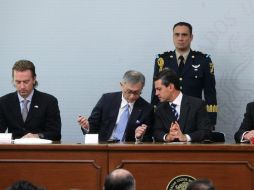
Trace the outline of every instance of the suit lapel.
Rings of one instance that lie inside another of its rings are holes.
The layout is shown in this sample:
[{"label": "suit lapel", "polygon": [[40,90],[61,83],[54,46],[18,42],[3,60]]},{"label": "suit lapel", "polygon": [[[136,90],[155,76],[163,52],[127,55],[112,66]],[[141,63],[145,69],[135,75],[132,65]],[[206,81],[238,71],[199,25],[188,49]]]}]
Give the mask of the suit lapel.
[{"label": "suit lapel", "polygon": [[20,103],[18,97],[17,93],[16,91],[13,95],[11,106],[13,106],[13,108],[14,116],[17,117],[17,120],[20,125],[23,125],[24,123],[22,118],[21,111]]},{"label": "suit lapel", "polygon": [[139,121],[138,118],[139,118],[142,111],[142,110],[139,104],[139,98],[134,104],[133,109],[131,113],[130,117],[128,121],[127,127],[132,124],[134,124],[133,127],[135,124],[139,124],[140,122],[140,124],[144,121]]},{"label": "suit lapel", "polygon": [[188,117],[189,110],[190,110],[189,102],[186,96],[184,94],[182,100],[182,102],[181,103],[179,123],[182,133],[183,132],[185,127],[186,127],[186,121]]},{"label": "suit lapel", "polygon": [[169,102],[164,102],[163,105],[162,109],[163,109],[162,111],[157,114],[160,114],[160,117],[165,127],[165,128],[170,129],[168,128],[172,125],[170,124],[175,120],[174,118],[174,114],[173,116],[172,110],[169,104]]},{"label": "suit lapel", "polygon": [[110,105],[110,110],[108,114],[106,115],[110,118],[112,118],[109,125],[107,126],[109,126],[108,130],[109,132],[107,134],[107,139],[109,139],[113,132],[115,126],[119,111],[121,103],[122,99],[121,101],[122,93],[120,92],[115,95],[117,96],[114,96],[111,102],[108,102],[106,103]]},{"label": "suit lapel", "polygon": [[34,108],[35,109],[39,109],[38,98],[39,100],[39,93],[38,91],[34,89],[34,92],[30,106],[28,114],[25,122],[27,122],[31,119],[32,119],[35,112]]}]

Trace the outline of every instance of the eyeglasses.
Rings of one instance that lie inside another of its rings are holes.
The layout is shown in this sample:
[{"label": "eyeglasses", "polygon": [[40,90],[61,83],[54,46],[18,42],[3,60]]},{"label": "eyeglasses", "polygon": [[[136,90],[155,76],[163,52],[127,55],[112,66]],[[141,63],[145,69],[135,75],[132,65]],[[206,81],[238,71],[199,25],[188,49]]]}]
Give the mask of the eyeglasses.
[{"label": "eyeglasses", "polygon": [[138,91],[126,90],[125,89],[124,93],[129,96],[131,95],[131,94],[135,96],[138,96],[143,93],[142,92],[141,90]]}]

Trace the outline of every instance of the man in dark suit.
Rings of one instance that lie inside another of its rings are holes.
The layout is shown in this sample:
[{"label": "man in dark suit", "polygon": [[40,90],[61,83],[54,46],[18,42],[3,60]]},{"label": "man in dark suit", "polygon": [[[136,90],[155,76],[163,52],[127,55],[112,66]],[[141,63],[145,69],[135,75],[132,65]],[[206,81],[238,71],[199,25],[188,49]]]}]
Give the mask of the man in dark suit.
[{"label": "man in dark suit", "polygon": [[176,141],[187,142],[199,142],[207,138],[210,138],[210,135],[212,127],[205,107],[205,103],[201,99],[185,95],[180,91],[179,78],[173,70],[169,69],[164,69],[166,70],[161,71],[155,79],[155,86],[156,94],[162,103],[158,105],[155,113],[154,130],[154,135],[155,141],[168,142]]},{"label": "man in dark suit", "polygon": [[238,143],[243,142],[250,142],[254,137],[254,102],[250,102],[252,103],[248,103],[246,107],[246,113],[244,114],[244,118],[239,129],[235,134],[234,136],[235,140]]},{"label": "man in dark suit", "polygon": [[[169,68],[175,71],[179,78],[180,82],[180,89],[184,94],[202,99],[202,93],[204,93],[204,97],[206,104],[206,108],[212,124],[215,126],[217,117],[217,103],[215,83],[214,66],[211,59],[209,55],[196,51],[191,50],[191,44],[193,37],[192,31],[192,27],[189,23],[183,22],[179,22],[174,25],[173,30],[173,41],[175,46],[175,50],[159,54],[155,60],[154,69],[154,77],[161,71],[166,68]],[[155,94],[155,90],[153,85],[153,89],[151,97],[151,102],[153,105],[157,105],[159,101]]]},{"label": "man in dark suit", "polygon": [[[140,95],[145,84],[145,78],[143,74],[139,72],[135,71],[127,71],[123,77],[122,82],[120,82],[122,92],[104,93],[94,108],[89,118],[87,119],[83,116],[79,116],[78,121],[84,134],[89,133],[99,133],[99,141],[109,141],[113,140],[120,141],[130,141],[135,142],[135,140],[152,141],[151,135],[151,131],[153,114],[153,107],[140,96]],[[122,125],[122,119],[126,109],[128,115],[124,125]]]},{"label": "man in dark suit", "polygon": [[61,121],[59,108],[57,99],[51,95],[37,91],[35,88],[38,84],[36,77],[35,68],[34,64],[30,61],[26,60],[20,60],[15,63],[12,69],[12,74],[14,86],[15,86],[17,91],[6,95],[0,98],[0,132],[3,133],[8,129],[8,132],[13,134],[13,139],[20,138],[40,138],[52,140],[57,141],[61,139]]}]

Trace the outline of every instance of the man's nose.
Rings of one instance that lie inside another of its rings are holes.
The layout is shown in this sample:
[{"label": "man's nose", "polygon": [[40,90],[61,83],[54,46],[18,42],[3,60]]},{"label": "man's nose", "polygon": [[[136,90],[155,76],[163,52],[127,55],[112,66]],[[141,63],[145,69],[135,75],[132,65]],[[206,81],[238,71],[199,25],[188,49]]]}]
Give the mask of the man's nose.
[{"label": "man's nose", "polygon": [[25,86],[25,85],[22,81],[20,84],[21,89],[22,88],[26,87]]}]

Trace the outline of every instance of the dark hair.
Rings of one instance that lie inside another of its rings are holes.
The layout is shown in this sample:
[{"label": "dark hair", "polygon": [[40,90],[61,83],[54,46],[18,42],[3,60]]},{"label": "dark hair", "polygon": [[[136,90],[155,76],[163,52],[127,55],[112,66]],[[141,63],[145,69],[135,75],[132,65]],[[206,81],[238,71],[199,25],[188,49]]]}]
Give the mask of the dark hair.
[{"label": "dark hair", "polygon": [[106,178],[104,184],[104,190],[133,190],[135,186],[135,180],[131,173],[120,174],[116,174],[113,170]]},{"label": "dark hair", "polygon": [[168,84],[173,84],[176,90],[180,90],[180,84],[179,79],[177,75],[172,69],[166,68],[164,69],[160,72],[158,74],[154,79],[154,81],[161,80],[162,80],[162,84],[167,87],[170,85]]},{"label": "dark hair", "polygon": [[186,22],[180,22],[176,23],[173,27],[173,31],[175,28],[175,27],[180,26],[185,26],[189,28],[190,34],[192,34],[192,25]]},{"label": "dark hair", "polygon": [[[187,188],[186,190],[216,190],[214,186],[211,181],[210,181],[206,179],[202,179],[200,180],[196,180],[190,183]],[[202,186],[206,186],[205,189],[203,188],[202,187]]]},{"label": "dark hair", "polygon": [[24,180],[19,180],[21,181],[18,181],[14,183],[9,187],[5,190],[46,190],[46,189],[39,187],[36,186],[29,182]]},{"label": "dark hair", "polygon": [[[16,62],[15,62],[14,66],[12,68],[12,79],[14,76],[14,71],[23,71],[30,70],[32,73],[33,78],[37,77],[36,76],[35,67],[33,63],[31,61],[27,60],[20,60]],[[38,81],[36,79],[34,86],[35,88],[38,84]]]}]

